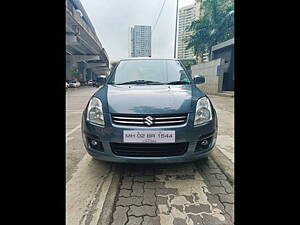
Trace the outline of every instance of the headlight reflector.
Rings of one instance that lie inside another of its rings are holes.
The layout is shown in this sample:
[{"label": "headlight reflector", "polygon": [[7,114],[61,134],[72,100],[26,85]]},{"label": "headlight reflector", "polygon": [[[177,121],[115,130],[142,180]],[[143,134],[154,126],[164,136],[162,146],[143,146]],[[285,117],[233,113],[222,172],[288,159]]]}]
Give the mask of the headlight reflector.
[{"label": "headlight reflector", "polygon": [[211,105],[207,97],[203,97],[199,99],[196,106],[195,117],[194,125],[199,125],[208,121],[212,120],[212,114]]},{"label": "headlight reflector", "polygon": [[93,97],[90,101],[88,106],[87,115],[87,121],[89,121],[96,124],[103,125],[104,125],[104,119],[102,107],[102,104],[99,98]]}]

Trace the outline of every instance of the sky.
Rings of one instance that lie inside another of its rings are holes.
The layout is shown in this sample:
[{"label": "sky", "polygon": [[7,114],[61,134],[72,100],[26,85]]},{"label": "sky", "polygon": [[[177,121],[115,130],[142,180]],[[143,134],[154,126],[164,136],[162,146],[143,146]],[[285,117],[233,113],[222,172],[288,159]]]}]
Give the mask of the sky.
[{"label": "sky", "polygon": [[[108,54],[110,62],[119,60],[128,57],[128,50],[129,28],[135,25],[149,25],[153,28],[164,0],[80,0],[92,23],[99,39]],[[176,0],[166,0],[162,13],[154,31],[152,31],[152,57],[173,57],[174,53],[175,26]],[[178,8],[188,5],[193,4],[196,0],[179,0]]]}]

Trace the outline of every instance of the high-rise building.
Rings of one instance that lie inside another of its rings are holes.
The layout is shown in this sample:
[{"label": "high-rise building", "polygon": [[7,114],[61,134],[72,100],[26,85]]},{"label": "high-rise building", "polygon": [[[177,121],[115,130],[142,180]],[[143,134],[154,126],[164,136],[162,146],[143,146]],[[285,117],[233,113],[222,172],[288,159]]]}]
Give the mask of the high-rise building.
[{"label": "high-rise building", "polygon": [[194,20],[199,20],[202,14],[201,7],[202,1],[200,0],[193,4],[180,8],[179,13],[179,17],[178,38],[178,42],[177,57],[180,58],[195,58],[194,53],[192,48],[186,50],[187,45],[186,41],[188,38],[192,33],[192,31],[187,31],[186,28],[190,27],[190,26]]},{"label": "high-rise building", "polygon": [[129,56],[132,57],[150,57],[151,55],[151,26],[137,25],[133,26],[135,27],[131,27],[130,32],[130,44],[129,48],[130,52]]}]

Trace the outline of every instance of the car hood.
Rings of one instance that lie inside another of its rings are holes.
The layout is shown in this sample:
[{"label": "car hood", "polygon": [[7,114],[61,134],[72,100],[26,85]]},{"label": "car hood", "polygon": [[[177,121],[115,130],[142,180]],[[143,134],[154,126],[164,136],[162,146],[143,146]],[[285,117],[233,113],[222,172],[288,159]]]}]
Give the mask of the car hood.
[{"label": "car hood", "polygon": [[103,108],[104,112],[109,113],[136,114],[167,114],[186,113],[194,111],[196,100],[205,95],[200,90],[193,85],[106,85],[98,91],[95,95],[102,100]]}]

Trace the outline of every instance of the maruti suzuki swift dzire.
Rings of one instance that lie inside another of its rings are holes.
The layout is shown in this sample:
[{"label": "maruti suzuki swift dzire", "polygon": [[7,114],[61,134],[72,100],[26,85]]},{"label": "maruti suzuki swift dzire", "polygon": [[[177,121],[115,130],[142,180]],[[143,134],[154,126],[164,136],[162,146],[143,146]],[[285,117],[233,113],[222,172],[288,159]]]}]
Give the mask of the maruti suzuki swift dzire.
[{"label": "maruti suzuki swift dzire", "polygon": [[84,144],[87,151],[93,158],[105,161],[129,163],[174,163],[191,161],[206,158],[213,149],[216,141],[218,125],[216,112],[210,100],[196,85],[205,82],[205,78],[201,76],[191,76],[179,59],[130,58],[122,60],[118,64],[107,78],[101,77],[102,86],[94,94],[89,101],[83,113],[82,120],[82,135]]}]

